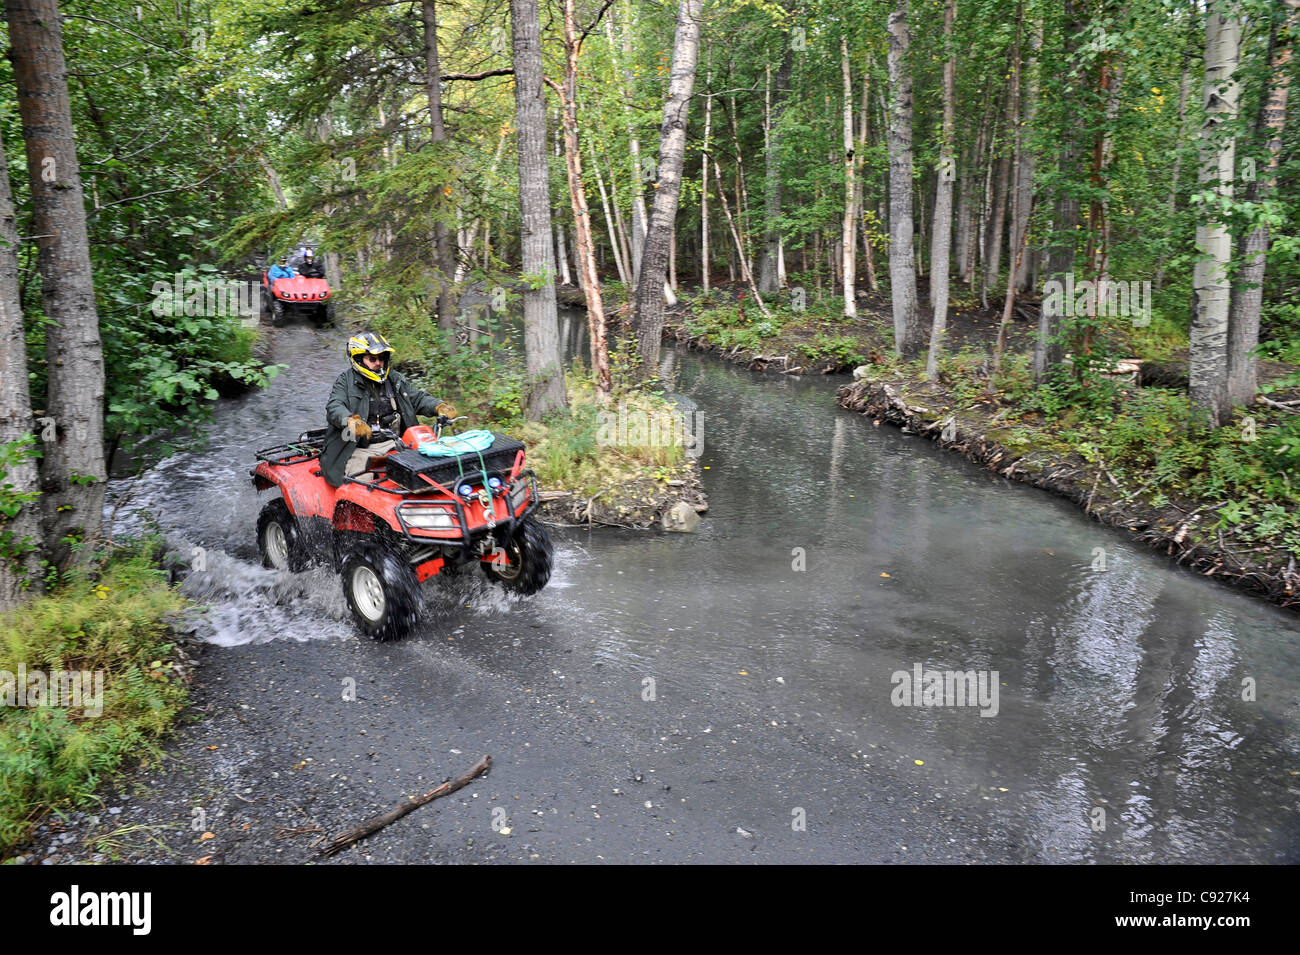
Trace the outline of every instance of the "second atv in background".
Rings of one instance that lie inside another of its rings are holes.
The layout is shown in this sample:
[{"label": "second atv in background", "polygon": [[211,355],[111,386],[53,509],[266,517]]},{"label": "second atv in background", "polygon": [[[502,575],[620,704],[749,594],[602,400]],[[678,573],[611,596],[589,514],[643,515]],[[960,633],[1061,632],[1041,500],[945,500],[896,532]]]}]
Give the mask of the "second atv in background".
[{"label": "second atv in background", "polygon": [[318,325],[333,324],[335,317],[334,303],[331,297],[332,291],[323,269],[317,261],[316,249],[303,243],[293,255],[282,255],[274,266],[262,273],[262,308],[264,313],[269,313],[273,325],[280,326],[295,314],[305,316]]}]

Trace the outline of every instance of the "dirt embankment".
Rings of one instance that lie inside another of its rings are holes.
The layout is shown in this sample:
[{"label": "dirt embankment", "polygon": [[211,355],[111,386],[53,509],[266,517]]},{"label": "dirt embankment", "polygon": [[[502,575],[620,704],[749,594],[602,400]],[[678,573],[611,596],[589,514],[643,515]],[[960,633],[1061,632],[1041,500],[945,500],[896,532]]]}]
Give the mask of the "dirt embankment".
[{"label": "dirt embankment", "polygon": [[867,379],[841,387],[837,392],[839,405],[871,417],[876,425],[887,423],[931,440],[1004,477],[1039,487],[1072,501],[1103,524],[1126,530],[1136,539],[1206,576],[1224,580],[1287,608],[1300,607],[1300,579],[1294,556],[1280,546],[1232,540],[1216,527],[1216,511],[1223,502],[1172,500],[1164,507],[1154,507],[1143,498],[1144,486],[1126,487],[1100,463],[1090,463],[1074,452],[1064,455],[1047,450],[1015,451],[996,440],[997,424],[993,413],[979,408],[952,412],[945,409],[956,402],[932,391],[923,398],[909,396],[907,382]]},{"label": "dirt embankment", "polygon": [[588,494],[564,489],[542,490],[541,519],[553,524],[568,526],[606,526],[642,529],[669,524],[678,529],[679,520],[672,515],[685,508],[696,514],[706,513],[708,506],[698,469],[693,467],[679,472],[679,477],[664,482],[648,477]]}]

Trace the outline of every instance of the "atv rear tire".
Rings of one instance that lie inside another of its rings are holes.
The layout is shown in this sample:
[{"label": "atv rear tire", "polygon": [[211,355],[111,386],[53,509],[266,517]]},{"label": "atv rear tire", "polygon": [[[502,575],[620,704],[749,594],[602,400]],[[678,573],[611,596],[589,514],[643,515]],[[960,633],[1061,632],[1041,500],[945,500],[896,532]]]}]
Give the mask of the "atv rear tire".
[{"label": "atv rear tire", "polygon": [[343,566],[342,581],[345,597],[359,629],[377,641],[390,641],[404,636],[418,621],[420,605],[418,581],[410,564],[392,549],[376,545],[367,545],[349,555]]},{"label": "atv rear tire", "polygon": [[510,542],[505,548],[505,563],[485,563],[481,564],[487,577],[508,589],[523,595],[535,594],[543,588],[549,580],[552,566],[552,544],[544,527],[533,516],[524,519]]},{"label": "atv rear tire", "polygon": [[264,567],[297,573],[305,569],[308,563],[308,553],[296,520],[290,513],[283,499],[277,498],[264,506],[259,516],[257,524],[257,540]]}]

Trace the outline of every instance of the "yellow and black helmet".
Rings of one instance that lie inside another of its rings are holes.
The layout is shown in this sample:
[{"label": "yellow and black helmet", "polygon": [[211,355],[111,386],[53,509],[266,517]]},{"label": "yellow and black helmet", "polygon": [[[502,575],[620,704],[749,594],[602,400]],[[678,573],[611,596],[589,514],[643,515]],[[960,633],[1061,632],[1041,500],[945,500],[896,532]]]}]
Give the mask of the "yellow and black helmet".
[{"label": "yellow and black helmet", "polygon": [[[365,332],[348,339],[347,350],[352,366],[362,375],[370,380],[381,383],[387,379],[391,365],[393,349],[384,337],[372,332]],[[373,371],[360,360],[362,355],[381,355],[384,363],[379,371]]]}]

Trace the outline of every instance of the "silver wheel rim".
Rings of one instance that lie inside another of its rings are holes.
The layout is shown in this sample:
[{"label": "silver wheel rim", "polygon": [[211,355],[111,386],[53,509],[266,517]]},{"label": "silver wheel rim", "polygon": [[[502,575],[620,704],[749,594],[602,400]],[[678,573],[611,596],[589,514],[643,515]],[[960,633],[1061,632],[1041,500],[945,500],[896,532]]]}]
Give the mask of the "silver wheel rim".
[{"label": "silver wheel rim", "polygon": [[264,535],[264,545],[268,559],[275,569],[288,569],[288,545],[285,533],[281,525],[277,521],[273,521],[267,525]]},{"label": "silver wheel rim", "polygon": [[512,581],[520,575],[522,564],[520,549],[517,544],[513,543],[503,551],[507,562],[492,565],[500,579],[504,581]]},{"label": "silver wheel rim", "polygon": [[361,614],[370,622],[377,622],[383,618],[386,602],[382,583],[375,571],[368,566],[363,565],[355,568],[351,576],[350,587],[354,603]]}]

